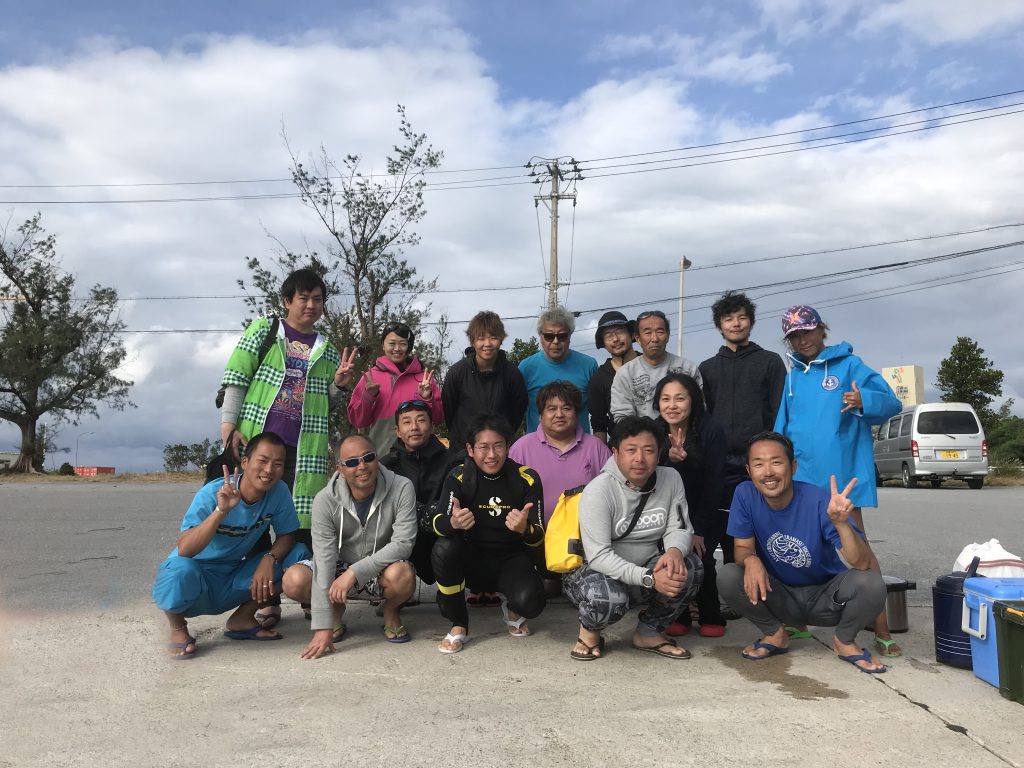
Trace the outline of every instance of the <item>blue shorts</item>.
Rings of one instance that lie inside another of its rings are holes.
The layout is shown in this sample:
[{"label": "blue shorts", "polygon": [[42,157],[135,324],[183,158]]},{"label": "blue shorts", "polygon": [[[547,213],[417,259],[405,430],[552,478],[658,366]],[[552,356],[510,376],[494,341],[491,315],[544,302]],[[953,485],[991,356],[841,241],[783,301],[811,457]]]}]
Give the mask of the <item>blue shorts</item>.
[{"label": "blue shorts", "polygon": [[[253,556],[237,562],[204,561],[172,554],[159,568],[152,589],[153,600],[161,610],[190,617],[202,615],[216,615],[236,608],[251,599],[251,583],[253,575],[264,556]],[[282,560],[274,565],[274,581],[279,584],[285,569],[310,556],[308,550],[303,544],[296,544]]]}]

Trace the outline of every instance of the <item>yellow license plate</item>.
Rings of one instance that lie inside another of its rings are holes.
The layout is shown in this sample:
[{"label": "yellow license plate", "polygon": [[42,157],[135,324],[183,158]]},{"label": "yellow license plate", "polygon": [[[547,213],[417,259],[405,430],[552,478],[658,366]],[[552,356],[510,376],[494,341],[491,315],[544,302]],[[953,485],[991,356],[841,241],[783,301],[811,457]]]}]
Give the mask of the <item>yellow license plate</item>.
[{"label": "yellow license plate", "polygon": [[961,452],[957,450],[945,450],[940,452],[940,458],[944,460],[955,460],[961,458]]}]

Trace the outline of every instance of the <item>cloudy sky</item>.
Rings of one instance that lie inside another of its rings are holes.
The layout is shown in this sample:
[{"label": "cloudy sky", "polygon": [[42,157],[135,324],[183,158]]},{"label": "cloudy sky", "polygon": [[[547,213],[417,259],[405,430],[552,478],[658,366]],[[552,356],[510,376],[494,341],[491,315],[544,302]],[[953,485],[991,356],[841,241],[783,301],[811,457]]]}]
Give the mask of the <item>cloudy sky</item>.
[{"label": "cloudy sky", "polygon": [[[594,355],[592,327],[605,307],[662,308],[677,322],[678,264],[684,254],[694,264],[685,277],[684,353],[698,361],[714,353],[720,340],[710,321],[710,297],[729,288],[747,288],[760,307],[754,339],[782,352],[778,315],[794,302],[817,305],[834,332],[874,367],[921,364],[932,399],[936,368],[958,335],[972,336],[1006,374],[1005,395],[1024,405],[1024,371],[1016,310],[1024,283],[1024,249],[1018,246],[952,256],[1024,240],[1024,148],[1024,5],[1016,0],[740,0],[697,2],[598,0],[589,3],[347,2],[14,3],[5,1],[0,51],[0,213],[11,228],[38,211],[80,285],[114,285],[122,298],[134,408],[64,427],[58,444],[80,448],[80,464],[114,465],[120,471],[159,470],[164,444],[217,437],[219,416],[210,402],[246,308],[237,296],[246,257],[272,258],[276,240],[296,251],[323,240],[313,215],[294,198],[204,200],[291,193],[282,125],[300,155],[325,145],[335,157],[358,153],[372,172],[397,138],[396,103],[444,154],[445,188],[429,190],[421,245],[407,254],[422,275],[440,281],[431,309],[456,321],[455,358],[463,346],[464,321],[484,307],[508,317],[533,317],[543,304],[549,222],[522,167],[532,157],[572,156],[584,170],[575,209],[563,202],[560,232],[561,296],[580,316],[574,347]],[[16,445],[17,430],[1,424],[0,451]],[[532,334],[530,319],[508,321],[512,337]],[[866,270],[907,261],[903,269]]]}]

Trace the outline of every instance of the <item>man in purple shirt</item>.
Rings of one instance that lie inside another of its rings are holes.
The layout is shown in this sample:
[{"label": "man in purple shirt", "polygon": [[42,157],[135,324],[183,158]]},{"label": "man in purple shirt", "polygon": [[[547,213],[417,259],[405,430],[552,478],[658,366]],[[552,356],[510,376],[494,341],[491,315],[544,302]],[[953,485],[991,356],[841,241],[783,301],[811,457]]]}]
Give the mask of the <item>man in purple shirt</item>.
[{"label": "man in purple shirt", "polygon": [[[544,524],[548,522],[561,494],[568,489],[584,485],[598,475],[612,453],[602,440],[584,432],[579,423],[579,413],[583,403],[580,391],[569,381],[557,380],[544,385],[538,392],[536,400],[540,422],[536,431],[524,435],[509,449],[509,457],[518,463],[534,469],[540,477],[544,493]],[[555,574],[545,574],[545,588],[549,595],[558,595],[561,581]]]}]

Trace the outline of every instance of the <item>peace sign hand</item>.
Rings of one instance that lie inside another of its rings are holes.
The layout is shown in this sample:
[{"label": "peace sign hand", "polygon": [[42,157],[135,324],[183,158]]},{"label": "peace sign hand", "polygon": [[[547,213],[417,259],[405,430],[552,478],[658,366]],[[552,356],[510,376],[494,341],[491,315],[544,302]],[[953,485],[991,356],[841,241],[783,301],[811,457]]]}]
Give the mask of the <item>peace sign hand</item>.
[{"label": "peace sign hand", "polygon": [[221,511],[225,513],[229,512],[238,505],[241,499],[241,494],[239,488],[239,480],[237,466],[230,480],[228,466],[223,466],[224,484],[217,492],[217,506]]},{"label": "peace sign hand", "polygon": [[432,389],[432,370],[426,369],[418,388],[420,396],[425,400],[431,397]]},{"label": "peace sign hand", "polygon": [[369,397],[374,398],[379,394],[380,389],[380,385],[373,380],[371,370],[367,370],[363,376],[363,380],[365,387],[365,392]]},{"label": "peace sign hand", "polygon": [[348,346],[342,350],[341,362],[334,376],[335,385],[340,389],[347,389],[351,384],[354,377],[355,364],[358,348],[353,346],[350,353]]},{"label": "peace sign hand", "polygon": [[669,458],[673,463],[682,463],[687,457],[687,453],[684,447],[685,439],[685,435],[681,434],[677,437],[671,434],[669,436],[670,443]]},{"label": "peace sign hand", "polygon": [[857,477],[853,478],[841,493],[838,492],[836,478],[833,474],[831,477],[831,498],[827,509],[827,513],[830,519],[834,524],[839,523],[846,523],[852,510],[856,507],[847,497],[857,482]]},{"label": "peace sign hand", "polygon": [[863,402],[861,393],[855,380],[851,383],[852,391],[843,394],[843,400],[844,406],[841,412],[844,413],[851,410],[859,410],[863,408]]}]

